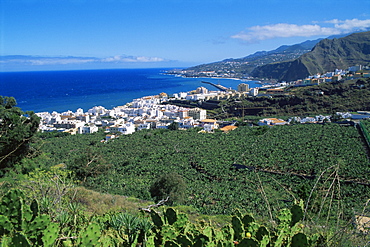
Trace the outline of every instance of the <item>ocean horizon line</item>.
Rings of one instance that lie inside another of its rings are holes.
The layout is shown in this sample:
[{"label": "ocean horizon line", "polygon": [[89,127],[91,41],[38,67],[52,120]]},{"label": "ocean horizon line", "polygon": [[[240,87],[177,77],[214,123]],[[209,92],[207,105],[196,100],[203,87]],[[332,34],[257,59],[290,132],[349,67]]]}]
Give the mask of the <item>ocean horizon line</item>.
[{"label": "ocean horizon line", "polygon": [[[126,104],[137,98],[154,95],[164,92],[170,95],[176,93],[192,91],[199,87],[205,87],[209,90],[216,91],[212,86],[201,83],[205,78],[189,78],[177,77],[173,75],[165,74],[166,68],[147,68],[141,69],[135,68],[133,69],[64,70],[55,71],[26,71],[22,72],[0,73],[1,95],[15,98],[20,108],[24,111],[45,112],[64,112],[70,110],[74,111],[79,108],[85,109],[90,109],[95,106],[102,106],[108,109]],[[209,81],[217,84],[221,84],[226,87],[235,89],[241,80],[236,80],[232,78],[206,78]],[[251,88],[260,86],[252,81],[247,81]]]},{"label": "ocean horizon line", "polygon": [[71,68],[65,69],[56,69],[36,70],[12,70],[6,71],[1,70],[1,66],[0,69],[0,73],[13,73],[32,72],[56,72],[75,71],[91,71],[110,70],[149,70],[151,69],[156,70],[160,69],[161,70],[165,70],[184,69],[188,67],[153,67],[147,68],[143,67],[133,68],[90,68],[82,69],[84,68],[72,69]]}]

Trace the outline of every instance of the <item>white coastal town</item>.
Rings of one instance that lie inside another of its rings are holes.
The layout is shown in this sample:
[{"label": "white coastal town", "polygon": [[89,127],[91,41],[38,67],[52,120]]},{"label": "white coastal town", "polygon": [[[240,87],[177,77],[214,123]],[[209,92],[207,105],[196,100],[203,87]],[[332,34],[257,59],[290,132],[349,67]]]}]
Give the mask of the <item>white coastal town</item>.
[{"label": "white coastal town", "polygon": [[[175,123],[177,128],[182,129],[188,129],[196,127],[200,127],[205,132],[211,132],[222,127],[221,130],[228,131],[236,127],[232,122],[226,121],[218,121],[214,119],[207,119],[207,110],[199,108],[190,108],[182,107],[171,104],[171,100],[184,100],[201,102],[208,100],[225,100],[233,98],[266,96],[284,92],[285,88],[293,86],[300,86],[317,85],[321,83],[359,78],[370,77],[370,73],[357,73],[355,72],[364,68],[360,66],[354,66],[345,71],[339,70],[309,77],[304,80],[299,80],[287,83],[285,82],[266,85],[261,85],[261,87],[249,88],[249,84],[245,83],[240,83],[236,90],[226,88],[222,86],[206,82],[202,82],[216,87],[220,91],[210,91],[204,87],[198,87],[195,91],[175,93],[170,98],[166,93],[134,99],[133,101],[122,106],[118,106],[111,109],[107,109],[102,106],[95,106],[86,112],[80,108],[75,112],[69,111],[60,113],[56,112],[43,112],[35,113],[41,118],[39,130],[43,132],[50,132],[54,131],[63,132],[67,132],[71,134],[87,134],[96,132],[101,128],[107,132],[106,140],[116,137],[117,134],[131,134],[136,131],[145,129],[168,128]],[[331,121],[331,116],[324,116],[320,115],[312,117],[292,117],[286,121],[281,119],[273,118],[264,118],[259,121],[257,125],[284,125],[292,122],[299,123],[319,123]],[[344,113],[337,112],[340,119],[361,119],[370,117],[370,112],[358,112],[358,114]],[[262,94],[258,91],[264,90]]]},{"label": "white coastal town", "polygon": [[[164,103],[176,99],[198,100],[212,97],[223,98],[235,97],[235,93],[227,92],[209,92],[205,87],[200,87],[194,92],[174,94],[171,98],[165,93],[153,96],[147,96],[136,99],[126,105],[114,107],[113,109],[107,109],[102,106],[95,106],[86,112],[79,108],[76,112],[68,111],[60,113],[56,112],[43,112],[35,113],[41,118],[40,131],[47,132],[56,131],[63,132],[67,132],[71,134],[84,134],[97,132],[99,128],[103,128],[108,133],[131,134],[138,130],[158,128],[168,128],[173,122],[177,123],[179,128],[186,129],[197,127],[202,127],[207,131],[211,131],[217,127],[216,121],[211,119],[207,119],[207,111],[199,108],[186,108]],[[114,135],[107,135],[107,139],[114,138]]]}]

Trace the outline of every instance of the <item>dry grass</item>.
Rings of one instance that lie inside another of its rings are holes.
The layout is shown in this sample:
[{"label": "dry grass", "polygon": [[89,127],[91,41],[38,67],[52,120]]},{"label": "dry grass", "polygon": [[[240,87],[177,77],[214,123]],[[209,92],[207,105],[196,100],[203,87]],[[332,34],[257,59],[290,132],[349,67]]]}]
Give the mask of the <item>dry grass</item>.
[{"label": "dry grass", "polygon": [[[125,212],[133,214],[139,214],[141,208],[145,208],[149,205],[154,204],[154,202],[150,201],[141,200],[136,198],[117,195],[106,194],[87,189],[83,187],[76,187],[69,192],[68,196],[72,199],[71,201],[79,203],[84,207],[84,211],[90,213],[90,214],[101,215],[112,212]],[[216,227],[220,227],[224,225],[228,222],[230,222],[231,217],[227,215],[217,215],[213,216],[203,215],[199,214],[193,207],[189,206],[180,205],[171,207],[179,212],[187,214],[191,222],[195,222],[204,221],[211,224]],[[153,209],[161,213],[168,207],[164,206],[159,208]]]},{"label": "dry grass", "polygon": [[86,211],[94,214],[101,215],[110,212],[116,212],[118,211],[123,212],[127,212],[135,214],[139,211],[139,208],[145,207],[149,205],[154,203],[150,201],[146,201],[134,198],[124,196],[107,194],[98,192],[81,187],[76,187],[69,192],[68,196],[75,202],[80,203],[84,207]]}]

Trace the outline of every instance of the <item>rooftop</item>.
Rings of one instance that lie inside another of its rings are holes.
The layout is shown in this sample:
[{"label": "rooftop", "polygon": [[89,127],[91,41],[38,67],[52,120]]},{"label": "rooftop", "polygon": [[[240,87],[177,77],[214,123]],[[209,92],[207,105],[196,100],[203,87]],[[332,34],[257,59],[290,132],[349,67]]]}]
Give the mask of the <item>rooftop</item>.
[{"label": "rooftop", "polygon": [[200,121],[203,123],[216,123],[217,121],[218,120],[210,119],[205,119]]}]

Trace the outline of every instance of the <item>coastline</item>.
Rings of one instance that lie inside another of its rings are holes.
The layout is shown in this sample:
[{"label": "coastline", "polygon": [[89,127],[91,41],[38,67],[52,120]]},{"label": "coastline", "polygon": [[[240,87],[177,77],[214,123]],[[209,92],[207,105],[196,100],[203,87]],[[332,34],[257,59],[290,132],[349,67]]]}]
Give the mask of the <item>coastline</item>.
[{"label": "coastline", "polygon": [[[16,98],[17,106],[24,111],[44,112],[45,111],[51,112],[55,111],[60,112],[64,112],[70,110],[74,111],[79,108],[86,110],[96,106],[103,106],[110,109],[116,106],[120,106],[130,102],[135,99],[150,95],[155,95],[164,92],[170,95],[181,92],[188,92],[194,90],[199,87],[205,87],[212,91],[216,89],[200,82],[206,80],[235,90],[241,79],[237,78],[211,78],[207,77],[187,78],[171,76],[173,74],[164,74],[164,69],[123,69],[121,70],[68,71],[24,72],[14,72],[2,74],[0,78],[0,84],[3,88],[2,95]],[[247,81],[251,88],[261,86],[252,81]]]}]

